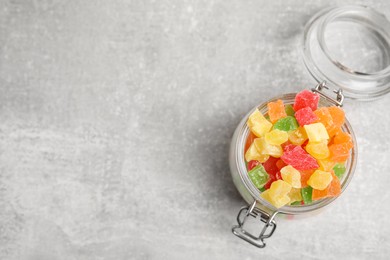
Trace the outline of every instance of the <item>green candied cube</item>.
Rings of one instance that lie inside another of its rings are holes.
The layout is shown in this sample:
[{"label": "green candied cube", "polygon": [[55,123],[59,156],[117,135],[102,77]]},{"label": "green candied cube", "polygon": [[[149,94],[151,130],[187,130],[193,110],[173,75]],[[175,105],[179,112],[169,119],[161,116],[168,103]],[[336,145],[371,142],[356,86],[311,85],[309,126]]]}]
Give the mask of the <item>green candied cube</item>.
[{"label": "green candied cube", "polygon": [[310,204],[312,201],[312,191],[313,191],[312,187],[308,186],[306,187],[301,189],[301,194],[305,205],[306,204]]},{"label": "green candied cube", "polygon": [[274,124],[273,129],[277,129],[288,132],[289,131],[296,130],[298,127],[299,126],[297,120],[292,116],[288,116],[280,119]]},{"label": "green candied cube", "polygon": [[333,170],[336,176],[340,179],[341,179],[346,170],[346,169],[345,165],[341,163],[337,163],[333,168]]},{"label": "green candied cube", "polygon": [[288,117],[289,116],[294,116],[295,114],[295,112],[292,105],[288,104],[289,105],[285,105],[285,111]]},{"label": "green candied cube", "polygon": [[251,180],[256,187],[261,190],[263,187],[267,182],[269,178],[269,176],[267,172],[265,170],[263,166],[264,165],[259,164],[250,171],[249,170],[248,174]]}]

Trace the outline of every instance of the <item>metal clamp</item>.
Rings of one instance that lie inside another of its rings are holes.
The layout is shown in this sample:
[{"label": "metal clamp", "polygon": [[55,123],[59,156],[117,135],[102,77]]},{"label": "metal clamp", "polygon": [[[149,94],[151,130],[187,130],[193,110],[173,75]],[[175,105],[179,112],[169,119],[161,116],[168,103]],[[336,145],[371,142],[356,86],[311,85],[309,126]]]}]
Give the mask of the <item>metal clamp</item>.
[{"label": "metal clamp", "polygon": [[[260,248],[264,248],[267,244],[263,240],[272,236],[276,228],[276,223],[274,219],[279,212],[277,211],[271,215],[264,211],[256,207],[256,201],[254,201],[252,205],[241,208],[239,212],[237,217],[237,221],[238,225],[233,226],[232,230],[233,234],[253,245]],[[261,222],[265,224],[262,229],[258,236],[252,234],[245,230],[243,227],[246,221],[249,216],[255,218],[259,217]]]},{"label": "metal clamp", "polygon": [[342,89],[334,90],[332,91],[337,95],[335,100],[334,98],[333,98],[324,93],[323,91],[324,87],[325,89],[329,89],[330,88],[326,85],[326,81],[322,81],[321,83],[317,84],[317,86],[315,88],[311,89],[313,93],[314,92],[319,94],[319,95],[337,106],[342,107],[343,105],[344,97]]}]

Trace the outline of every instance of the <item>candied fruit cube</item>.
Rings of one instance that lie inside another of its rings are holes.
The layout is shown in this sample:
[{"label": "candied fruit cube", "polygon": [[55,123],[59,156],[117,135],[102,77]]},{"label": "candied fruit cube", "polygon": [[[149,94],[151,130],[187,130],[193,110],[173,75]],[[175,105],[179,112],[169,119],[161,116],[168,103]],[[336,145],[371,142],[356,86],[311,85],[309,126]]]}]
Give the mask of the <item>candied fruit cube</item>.
[{"label": "candied fruit cube", "polygon": [[245,154],[245,160],[248,162],[254,160],[261,162],[261,163],[267,161],[269,157],[269,155],[259,153],[257,149],[256,148],[254,143],[252,143],[248,149]]},{"label": "candied fruit cube", "polygon": [[332,176],[332,180],[328,187],[323,190],[321,190],[313,189],[312,195],[312,199],[315,200],[316,200],[329,197],[333,197],[337,196],[341,194],[341,185],[339,180],[333,172],[331,172]]},{"label": "candied fruit cube", "polygon": [[261,193],[261,197],[268,201],[270,203],[275,207],[278,208],[282,207],[288,203],[289,203],[290,199],[287,195],[281,196],[272,196],[270,192],[270,189],[267,190]]},{"label": "candied fruit cube", "polygon": [[295,118],[291,116],[288,116],[278,120],[273,126],[273,129],[277,129],[288,132],[289,131],[291,131],[297,129],[299,125]]},{"label": "candied fruit cube", "polygon": [[267,120],[257,108],[249,117],[247,123],[248,126],[252,133],[258,137],[261,137],[265,135],[265,133],[266,133],[270,131],[272,127],[272,123]]},{"label": "candied fruit cube", "polygon": [[279,169],[276,164],[278,163],[276,162],[280,160],[280,159],[273,157],[269,157],[269,158],[265,163],[264,161],[263,165],[267,173],[271,175],[276,175],[276,174],[279,170]]},{"label": "candied fruit cube", "polygon": [[317,109],[319,100],[319,95],[308,90],[303,90],[296,95],[295,100],[294,106],[294,110],[297,111],[301,109],[306,107],[310,107],[313,111]]},{"label": "candied fruit cube", "polygon": [[318,122],[322,123],[325,127],[330,137],[334,136],[334,135],[338,130],[338,126],[334,124],[333,119],[329,111],[328,107],[322,107],[313,112],[315,113],[315,114],[318,118],[317,122]]},{"label": "candied fruit cube", "polygon": [[324,141],[329,139],[329,136],[324,125],[321,123],[313,123],[315,124],[305,125],[304,128],[305,130],[310,142],[319,142]]},{"label": "candied fruit cube", "polygon": [[314,113],[310,107],[306,107],[296,111],[295,116],[295,117],[298,122],[300,126],[302,126],[314,123],[315,122],[319,119],[317,117]]},{"label": "candied fruit cube", "polygon": [[333,178],[331,173],[319,170],[316,170],[311,176],[307,182],[307,184],[311,186],[313,189],[322,190],[326,189],[331,182]]},{"label": "candied fruit cube", "polygon": [[294,188],[301,188],[301,176],[300,172],[290,165],[284,167],[280,170],[282,177],[282,179],[288,183]]},{"label": "candied fruit cube", "polygon": [[249,132],[246,142],[244,150],[245,153],[249,148],[250,146],[253,142],[255,138],[258,138],[251,132]]},{"label": "candied fruit cube", "polygon": [[299,127],[299,128],[293,131],[288,132],[288,138],[291,143],[295,145],[302,145],[308,138],[305,130],[303,127]]},{"label": "candied fruit cube", "polygon": [[347,143],[351,149],[354,146],[352,141],[352,137],[347,133],[340,131],[334,136],[333,140],[333,144],[336,144]]},{"label": "candied fruit cube", "polygon": [[290,191],[292,187],[290,184],[283,180],[278,180],[274,182],[273,183],[269,189],[270,191],[272,196],[287,195]]},{"label": "candied fruit cube", "polygon": [[267,182],[269,178],[269,176],[267,172],[265,170],[263,166],[263,165],[260,164],[248,172],[248,176],[249,176],[253,184],[259,189],[261,189]]},{"label": "candied fruit cube", "polygon": [[285,111],[288,117],[289,116],[294,116],[295,114],[295,112],[292,105],[288,104],[289,105],[285,105]]},{"label": "candied fruit cube", "polygon": [[266,190],[269,189],[273,182],[277,180],[276,175],[269,174],[269,178],[267,182],[264,186],[263,188]]},{"label": "candied fruit cube", "polygon": [[284,160],[279,159],[276,163],[276,165],[279,170],[285,166],[287,165],[282,161]]},{"label": "candied fruit cube", "polygon": [[268,110],[268,114],[271,122],[274,123],[280,119],[286,117],[287,115],[285,111],[285,109],[284,104],[282,100],[278,100],[274,102],[270,102],[267,104]]},{"label": "candied fruit cube", "polygon": [[299,202],[302,201],[301,189],[297,188],[292,188],[290,192],[289,192],[287,196],[290,198],[290,202],[289,202],[290,204],[294,202],[299,201]]},{"label": "candied fruit cube", "polygon": [[289,203],[290,199],[287,195],[291,190],[291,185],[286,182],[282,180],[277,180],[273,182],[272,183],[269,189],[261,193],[261,196],[268,201],[277,208],[281,207]]},{"label": "candied fruit cube", "polygon": [[336,163],[337,162],[332,161],[328,158],[325,159],[317,160],[318,164],[319,162],[320,168],[318,169],[329,172],[333,167]]},{"label": "candied fruit cube", "polygon": [[316,170],[312,169],[314,170],[302,170],[300,171],[301,175],[301,187],[306,187],[308,186],[307,182],[311,176],[314,172]]},{"label": "candied fruit cube", "polygon": [[247,169],[250,171],[251,170],[255,167],[260,164],[260,162],[255,160],[250,160],[252,161],[249,161],[247,165]]},{"label": "candied fruit cube", "polygon": [[334,165],[333,170],[336,176],[340,179],[341,179],[346,170],[346,169],[345,165],[341,163],[336,163],[338,164]]},{"label": "candied fruit cube", "polygon": [[324,159],[328,157],[329,157],[329,151],[327,143],[327,141],[324,141],[316,143],[309,142],[306,146],[305,148],[308,153],[312,156],[317,159]]},{"label": "candied fruit cube", "polygon": [[283,152],[283,151],[280,145],[272,145],[268,144],[265,140],[265,138],[258,138],[254,140],[254,144],[257,150],[260,154],[272,156],[278,158],[282,156]]},{"label": "candied fruit cube", "polygon": [[333,144],[329,146],[330,155],[329,159],[336,162],[343,162],[347,160],[349,156],[349,152],[351,148],[349,143],[342,143],[340,144]]},{"label": "candied fruit cube", "polygon": [[301,189],[301,195],[304,202],[304,204],[310,204],[312,201],[312,196],[313,188],[309,186],[306,187]]},{"label": "candied fruit cube", "polygon": [[295,169],[300,170],[305,170],[316,169],[318,168],[318,164],[316,160],[310,155],[300,146],[293,146],[295,147],[290,146],[286,146],[286,148],[288,147],[288,150],[286,149],[285,150],[281,158],[287,165],[292,165]]},{"label": "candied fruit cube", "polygon": [[280,145],[288,140],[288,134],[287,132],[276,129],[265,134],[265,140],[268,144],[275,145]]},{"label": "candied fruit cube", "polygon": [[337,126],[339,127],[343,125],[345,121],[345,114],[343,110],[339,107],[335,106],[330,106],[332,107],[328,107],[328,110],[333,120],[333,123]]},{"label": "candied fruit cube", "polygon": [[334,125],[332,116],[331,115],[329,111],[328,107],[322,107],[314,111],[314,113],[317,117],[318,118],[318,122],[320,122],[326,127],[328,127]]}]

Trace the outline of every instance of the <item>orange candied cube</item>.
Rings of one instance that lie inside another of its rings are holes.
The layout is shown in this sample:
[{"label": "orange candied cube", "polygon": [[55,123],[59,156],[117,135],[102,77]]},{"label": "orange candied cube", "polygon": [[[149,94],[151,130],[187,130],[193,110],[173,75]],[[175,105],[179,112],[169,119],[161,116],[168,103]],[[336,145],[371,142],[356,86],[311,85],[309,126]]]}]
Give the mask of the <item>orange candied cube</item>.
[{"label": "orange candied cube", "polygon": [[333,125],[327,128],[327,129],[329,137],[331,138],[337,134],[338,133],[342,131],[341,127],[337,127],[336,125]]},{"label": "orange candied cube", "polygon": [[341,143],[339,144],[333,144],[329,146],[330,155],[329,158],[331,161],[338,162],[343,162],[347,160],[349,156],[349,152],[351,148],[349,143]]},{"label": "orange candied cube", "polygon": [[330,184],[325,190],[321,190],[313,189],[312,195],[312,199],[314,200],[318,200],[323,198],[339,196],[337,195],[341,194],[341,186],[340,182],[338,178],[334,173],[332,170],[331,173],[333,178]]},{"label": "orange candied cube", "polygon": [[328,107],[328,110],[331,116],[332,116],[333,122],[335,125],[339,127],[343,125],[345,121],[345,114],[343,110],[339,107],[335,106],[330,106],[332,107]]},{"label": "orange candied cube", "polygon": [[322,123],[325,127],[328,133],[329,137],[330,137],[334,136],[337,131],[337,127],[334,123],[331,113],[329,111],[328,107],[324,107],[317,109],[314,113],[318,118],[317,122],[318,122]]},{"label": "orange candied cube", "polygon": [[306,187],[308,186],[307,182],[313,173],[314,173],[315,169],[311,170],[302,170],[300,171],[301,175],[301,184],[302,188]]},{"label": "orange candied cube", "polygon": [[318,109],[314,111],[314,112],[318,118],[318,122],[319,122],[323,123],[326,128],[334,124],[333,121],[332,117],[327,107],[322,107]]},{"label": "orange candied cube", "polygon": [[354,145],[352,139],[352,137],[347,133],[340,131],[335,136],[333,140],[333,143],[336,144],[346,143],[350,145],[350,147],[351,149]]},{"label": "orange candied cube", "polygon": [[286,117],[287,115],[285,111],[285,107],[283,102],[282,100],[278,100],[275,102],[270,102],[267,104],[268,110],[268,114],[271,122],[274,123],[280,119]]}]

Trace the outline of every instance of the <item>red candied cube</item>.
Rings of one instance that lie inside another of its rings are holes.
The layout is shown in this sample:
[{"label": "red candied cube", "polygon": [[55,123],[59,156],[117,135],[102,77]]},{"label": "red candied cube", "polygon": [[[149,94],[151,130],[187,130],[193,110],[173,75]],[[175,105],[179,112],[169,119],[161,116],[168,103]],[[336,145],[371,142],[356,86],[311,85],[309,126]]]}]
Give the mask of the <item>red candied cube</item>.
[{"label": "red candied cube", "polygon": [[284,153],[281,158],[286,164],[290,165],[296,169],[299,170],[306,170],[317,169],[319,166],[315,158],[314,158],[309,154],[300,146],[296,146],[292,149],[290,148],[289,150],[285,150]]},{"label": "red candied cube", "polygon": [[308,90],[304,90],[296,94],[295,100],[294,107],[293,107],[295,111],[297,111],[303,108],[309,107],[314,111],[317,109],[319,100],[319,95]]},{"label": "red candied cube", "polygon": [[269,189],[272,183],[277,180],[276,176],[274,175],[269,175],[269,179],[265,185],[264,186],[265,189]]},{"label": "red candied cube", "polygon": [[302,126],[314,123],[315,122],[319,119],[318,118],[315,113],[314,113],[310,107],[306,107],[296,111],[295,116],[300,126]]},{"label": "red candied cube", "polygon": [[279,169],[276,164],[279,159],[273,157],[271,155],[267,161],[263,163],[263,166],[266,172],[270,175],[275,175],[279,170]]},{"label": "red candied cube", "polygon": [[247,167],[248,171],[250,171],[258,165],[260,164],[260,162],[256,160],[251,160],[250,162],[249,160]]}]

